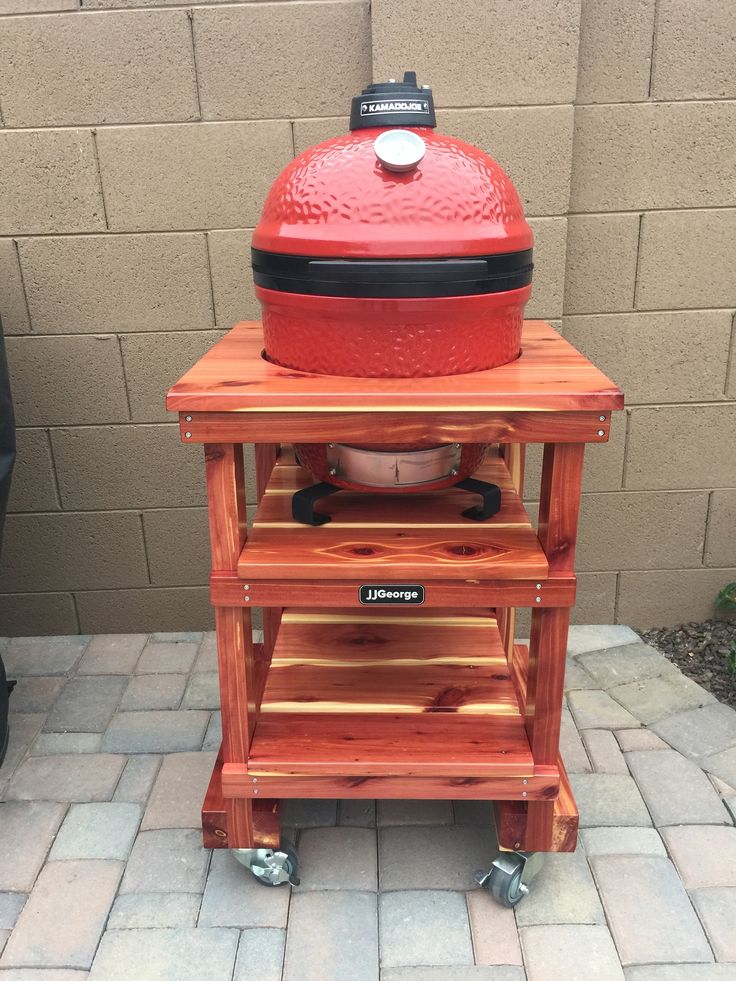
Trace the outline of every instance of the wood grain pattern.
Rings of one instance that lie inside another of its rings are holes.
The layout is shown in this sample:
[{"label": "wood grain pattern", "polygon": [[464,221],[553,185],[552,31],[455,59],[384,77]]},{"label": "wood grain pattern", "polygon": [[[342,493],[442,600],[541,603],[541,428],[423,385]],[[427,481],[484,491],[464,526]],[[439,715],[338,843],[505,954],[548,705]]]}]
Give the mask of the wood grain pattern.
[{"label": "wood grain pattern", "polygon": [[[494,803],[498,841],[503,848],[511,850],[557,852],[572,852],[576,848],[579,819],[577,807],[563,762],[558,758],[559,794],[554,801],[536,800],[530,795],[528,805],[525,801],[496,799]],[[539,816],[543,819],[540,827]]]},{"label": "wood grain pattern", "polygon": [[[228,815],[233,803],[224,797],[222,790],[222,750],[220,750],[214,766],[202,808],[203,848],[227,848],[231,845],[228,829]],[[273,799],[257,799],[252,802],[253,826],[253,840],[256,847],[278,847],[280,842],[279,800]]]},{"label": "wood grain pattern", "polygon": [[479,409],[471,407],[437,410],[419,407],[413,412],[407,406],[394,409],[315,410],[308,413],[296,410],[252,410],[245,412],[193,412],[180,415],[181,441],[188,443],[237,442],[270,442],[276,440],[295,442],[364,442],[368,432],[372,443],[405,442],[427,447],[450,442],[583,442],[606,443],[610,432],[610,412],[597,410],[590,411],[506,409]]},{"label": "wood grain pattern", "polygon": [[507,777],[377,776],[358,774],[342,776],[280,776],[260,775],[255,782],[246,768],[232,765],[224,768],[222,778],[223,791],[229,798],[247,797],[256,800],[262,793],[282,798],[405,799],[431,799],[516,800],[523,792],[528,794],[528,800],[545,801],[555,797],[559,790],[559,777],[547,773],[525,777]]},{"label": "wood grain pattern", "polygon": [[[282,452],[282,448],[279,443],[256,443],[255,448],[255,474],[257,501],[261,503],[268,484],[272,477],[274,468]],[[264,648],[266,661],[270,660],[279,626],[281,614],[281,610],[277,608],[268,608],[263,611]],[[294,464],[293,453],[290,462]]]},{"label": "wood grain pattern", "polygon": [[[574,575],[552,579],[512,580],[486,580],[474,577],[458,580],[422,577],[425,588],[425,607],[438,608],[450,606],[476,606],[480,607],[509,605],[530,607],[571,606],[575,603],[576,580]],[[319,601],[330,607],[359,607],[358,592],[361,583],[378,581],[373,575],[368,579],[321,579],[316,577],[305,581],[269,579],[255,581],[247,579],[248,593],[244,592],[244,581],[235,576],[213,575],[210,580],[212,604],[223,606],[284,606],[313,607],[319,593]],[[246,604],[244,598],[247,594],[251,598]],[[541,590],[536,590],[537,583],[541,584]]]},{"label": "wood grain pattern", "polygon": [[306,414],[329,406],[344,411],[352,408],[379,409],[414,407],[500,411],[509,409],[565,411],[621,409],[624,400],[619,388],[549,325],[541,321],[525,321],[522,339],[522,352],[517,360],[492,370],[432,378],[359,378],[307,374],[271,364],[262,357],[263,341],[260,323],[246,322],[237,325],[190,369],[170,390],[167,397],[167,409],[183,412],[245,412],[261,409],[280,409],[291,407]]},{"label": "wood grain pattern", "polygon": [[389,616],[370,610],[360,615],[346,616],[340,612],[308,611],[297,616],[289,612],[284,617],[261,706],[261,713],[391,713],[419,714],[429,712],[483,715],[520,715],[495,620],[492,616],[451,615]]}]

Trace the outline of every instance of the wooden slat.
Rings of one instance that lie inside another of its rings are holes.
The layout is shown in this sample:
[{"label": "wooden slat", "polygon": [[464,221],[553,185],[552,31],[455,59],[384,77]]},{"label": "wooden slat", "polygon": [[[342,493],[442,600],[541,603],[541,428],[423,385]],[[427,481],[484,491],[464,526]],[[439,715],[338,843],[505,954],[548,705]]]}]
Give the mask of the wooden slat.
[{"label": "wooden slat", "polygon": [[[554,801],[541,801],[529,795],[529,804],[519,800],[505,800],[495,797],[498,802],[495,806],[498,841],[503,848],[511,850],[560,852],[572,852],[576,848],[579,819],[577,806],[563,762],[558,757],[559,793]],[[541,828],[532,823],[535,811],[546,819]]]},{"label": "wooden slat", "polygon": [[342,713],[392,713],[418,714],[429,712],[512,715],[520,714],[494,618],[463,615],[408,616],[367,613],[347,616],[340,611],[306,611],[302,614],[285,614],[261,706],[261,712]]},{"label": "wooden slat", "polygon": [[517,776],[469,777],[423,776],[376,776],[357,774],[342,776],[297,776],[261,775],[255,778],[243,767],[225,765],[221,782],[226,797],[258,799],[261,794],[287,798],[404,799],[465,799],[495,801],[516,800],[523,793],[527,793],[527,800],[547,801],[557,796],[559,789],[559,778],[554,770],[521,778]]},{"label": "wooden slat", "polygon": [[[222,775],[223,763],[221,750],[217,756],[201,811],[203,838],[203,847],[208,848],[225,848],[232,845],[228,831],[228,812],[233,808],[233,801],[225,798],[222,791]],[[280,842],[279,800],[275,799],[256,798],[251,805],[253,820],[253,841],[255,846],[277,848]]]},{"label": "wooden slat", "polygon": [[180,414],[181,441],[188,443],[271,441],[279,439],[292,442],[364,442],[368,433],[373,444],[404,442],[426,447],[449,442],[581,442],[606,443],[610,433],[610,412],[594,409],[590,411],[553,410],[497,409],[490,406],[484,409],[466,408],[434,410],[425,407],[413,412],[404,407],[389,409],[316,410],[312,411],[256,409],[248,411],[193,412]]},{"label": "wooden slat", "polygon": [[[489,580],[473,577],[456,581],[442,578],[422,579],[425,589],[425,607],[510,605],[519,606],[572,606],[575,601],[576,580],[574,575],[549,579],[515,580]],[[211,596],[214,604],[224,606],[274,606],[313,607],[318,590],[320,601],[332,607],[360,608],[358,593],[361,583],[378,581],[372,573],[370,579],[322,579],[317,577],[303,581],[268,579],[246,582],[250,590],[244,592],[244,581],[235,576],[215,575],[211,577]],[[538,582],[542,588],[537,590]]]},{"label": "wooden slat", "polygon": [[355,378],[307,374],[271,364],[262,357],[263,342],[261,326],[255,322],[240,323],[173,386],[168,395],[167,408],[183,412],[245,412],[262,409],[275,410],[293,407],[307,413],[327,407],[344,411],[355,407],[384,411],[393,407],[411,409],[416,407],[492,411],[516,410],[599,411],[622,408],[623,398],[618,387],[545,322],[528,320],[524,325],[521,356],[513,362],[490,370],[436,378]]},{"label": "wooden slat", "polygon": [[251,776],[278,775],[349,775],[403,776],[422,775],[465,777],[486,776],[530,776],[533,772],[533,763],[522,721],[518,716],[480,716],[425,712],[421,716],[396,714],[330,714],[264,713],[259,719],[251,746],[248,771]]}]

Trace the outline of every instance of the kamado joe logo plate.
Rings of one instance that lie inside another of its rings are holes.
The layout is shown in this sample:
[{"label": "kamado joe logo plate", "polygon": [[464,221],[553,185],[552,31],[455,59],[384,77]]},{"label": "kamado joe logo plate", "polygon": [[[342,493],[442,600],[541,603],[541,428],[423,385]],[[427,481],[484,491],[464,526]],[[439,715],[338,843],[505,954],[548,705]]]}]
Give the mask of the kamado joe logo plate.
[{"label": "kamado joe logo plate", "polygon": [[405,100],[378,100],[364,101],[361,103],[360,112],[361,116],[368,116],[384,114],[403,113],[414,113],[425,114],[429,112],[429,103],[425,100],[419,100],[407,99]]},{"label": "kamado joe logo plate", "polygon": [[367,584],[359,586],[359,599],[361,604],[366,605],[420,605],[424,603],[425,595],[425,590],[422,585],[414,584]]}]

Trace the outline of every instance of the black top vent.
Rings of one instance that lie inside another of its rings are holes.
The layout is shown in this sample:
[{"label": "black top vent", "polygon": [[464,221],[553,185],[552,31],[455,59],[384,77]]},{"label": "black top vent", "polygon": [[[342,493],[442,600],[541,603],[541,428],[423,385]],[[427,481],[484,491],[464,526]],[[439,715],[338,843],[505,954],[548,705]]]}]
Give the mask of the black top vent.
[{"label": "black top vent", "polygon": [[365,88],[362,94],[353,99],[350,120],[350,130],[373,127],[385,127],[396,126],[401,127],[418,126],[435,127],[436,123],[432,93],[429,86],[418,87],[415,71],[406,71],[401,82],[394,80],[372,84]]}]

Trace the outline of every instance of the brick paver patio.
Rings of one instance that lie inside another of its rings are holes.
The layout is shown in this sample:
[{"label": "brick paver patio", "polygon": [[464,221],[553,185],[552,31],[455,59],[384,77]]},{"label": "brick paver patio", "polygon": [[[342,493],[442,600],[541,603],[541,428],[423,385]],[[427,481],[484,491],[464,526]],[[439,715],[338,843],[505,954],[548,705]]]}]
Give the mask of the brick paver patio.
[{"label": "brick paver patio", "polygon": [[1,644],[9,675],[20,679],[11,700],[11,742],[0,785],[0,981],[379,981],[622,981],[736,981],[736,712],[714,700],[626,627],[585,627],[571,630],[562,748],[581,811],[581,835],[576,854],[551,856],[516,911],[501,908],[472,882],[472,871],[494,859],[489,804],[433,801],[290,801],[283,820],[300,853],[301,887],[263,887],[227,853],[201,849],[198,813],[219,740],[214,639],[210,633],[12,639]]}]

